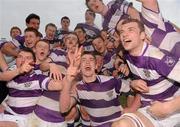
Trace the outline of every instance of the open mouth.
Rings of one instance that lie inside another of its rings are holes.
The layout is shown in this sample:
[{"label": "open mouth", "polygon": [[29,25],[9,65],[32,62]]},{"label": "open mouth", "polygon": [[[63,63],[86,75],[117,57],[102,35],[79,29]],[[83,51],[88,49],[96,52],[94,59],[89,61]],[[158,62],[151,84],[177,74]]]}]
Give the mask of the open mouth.
[{"label": "open mouth", "polygon": [[43,56],[46,54],[44,52],[40,52],[40,55]]},{"label": "open mouth", "polygon": [[85,67],[85,69],[86,71],[90,71],[91,69],[91,67]]}]

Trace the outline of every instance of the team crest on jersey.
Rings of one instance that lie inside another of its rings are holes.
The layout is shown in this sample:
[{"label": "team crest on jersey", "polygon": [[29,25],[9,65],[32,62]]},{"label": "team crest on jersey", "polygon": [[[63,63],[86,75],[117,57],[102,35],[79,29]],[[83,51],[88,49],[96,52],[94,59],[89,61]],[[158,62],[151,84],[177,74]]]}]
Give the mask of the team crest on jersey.
[{"label": "team crest on jersey", "polygon": [[109,91],[108,93],[107,91],[107,95],[111,98],[113,95],[113,91]]},{"label": "team crest on jersey", "polygon": [[175,61],[172,57],[168,56],[167,56],[165,60],[165,63],[169,66],[171,67],[172,66],[175,64]]},{"label": "team crest on jersey", "polygon": [[143,70],[144,74],[147,78],[150,78],[151,77],[150,73],[151,72],[147,70]]},{"label": "team crest on jersey", "polygon": [[27,82],[23,85],[26,87],[30,87],[32,84],[32,82]]}]

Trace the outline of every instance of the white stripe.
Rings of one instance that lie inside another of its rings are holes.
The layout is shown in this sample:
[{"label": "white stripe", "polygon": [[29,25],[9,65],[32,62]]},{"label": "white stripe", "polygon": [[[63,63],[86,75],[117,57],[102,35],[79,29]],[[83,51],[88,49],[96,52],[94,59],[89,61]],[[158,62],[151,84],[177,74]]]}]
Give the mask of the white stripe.
[{"label": "white stripe", "polygon": [[39,83],[39,81],[38,80],[26,82],[24,80],[24,83],[17,83],[13,80],[9,82],[8,82],[7,86],[8,88],[12,88],[20,90],[36,90],[41,89]]},{"label": "white stripe", "polygon": [[161,43],[159,47],[160,49],[164,49],[168,51],[171,51],[174,47],[177,42],[180,42],[180,34],[177,32],[171,32],[167,34]]},{"label": "white stripe", "polygon": [[93,116],[98,117],[104,117],[109,116],[117,112],[122,111],[122,107],[120,106],[113,106],[106,108],[88,108],[84,106],[88,113]]},{"label": "white stripe", "polygon": [[153,95],[160,94],[165,91],[169,88],[173,86],[173,82],[165,79],[165,80],[162,81],[158,83],[153,86],[149,86],[149,93],[146,94],[148,95]]},{"label": "white stripe", "polygon": [[152,45],[149,45],[144,55],[145,56],[152,58],[159,59],[160,60],[164,57],[164,53],[161,51],[160,50],[160,49]]},{"label": "white stripe", "polygon": [[49,84],[49,82],[47,85],[47,81],[48,83],[50,79],[48,76],[47,78],[45,78],[41,84],[42,89],[47,90],[47,88]]},{"label": "white stripe", "polygon": [[[132,73],[139,76],[143,79],[151,81],[151,80],[155,80],[161,77],[161,75],[160,75],[154,70],[150,70],[142,68],[139,68],[132,64],[128,61],[127,61],[129,66]],[[146,76],[145,72],[143,71],[148,71],[150,76]]]},{"label": "white stripe", "polygon": [[41,96],[37,103],[39,105],[46,108],[51,110],[54,111],[60,112],[59,109],[59,101],[56,101],[52,99],[48,98],[44,96]]},{"label": "white stripe", "polygon": [[145,19],[154,24],[157,24],[159,29],[166,31],[164,30],[166,30],[165,26],[161,13],[156,13],[147,9],[143,7],[142,8],[142,15]]},{"label": "white stripe", "polygon": [[106,101],[109,101],[115,98],[117,98],[117,92],[116,94],[115,89],[113,89],[108,91],[102,92],[94,92],[90,91],[92,92],[87,91],[83,91],[82,89],[82,91],[78,90],[78,94],[79,98],[83,99],[92,100],[102,100],[102,99]]},{"label": "white stripe", "polygon": [[17,107],[21,107],[19,108],[23,107],[27,107],[36,105],[37,101],[38,101],[39,97],[10,97],[9,95],[7,102],[8,105],[10,106]]}]

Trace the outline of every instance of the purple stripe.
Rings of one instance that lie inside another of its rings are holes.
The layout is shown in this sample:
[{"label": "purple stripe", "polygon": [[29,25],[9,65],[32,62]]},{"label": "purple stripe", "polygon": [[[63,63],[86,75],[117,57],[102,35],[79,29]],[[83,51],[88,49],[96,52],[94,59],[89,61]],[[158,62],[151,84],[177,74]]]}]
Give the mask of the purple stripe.
[{"label": "purple stripe", "polygon": [[9,106],[15,113],[20,114],[26,114],[24,115],[32,113],[35,108],[35,106],[23,107],[17,107]]},{"label": "purple stripe", "polygon": [[151,101],[141,101],[141,108],[151,105]]},{"label": "purple stripe", "polygon": [[65,118],[61,116],[60,112],[54,111],[51,110],[41,106],[37,105],[34,111],[35,114],[40,118],[45,121],[49,122],[58,123],[66,121],[63,119]]},{"label": "purple stripe", "polygon": [[42,95],[42,90],[21,90],[10,88],[9,89],[9,96],[14,97],[38,97]]},{"label": "purple stripe", "polygon": [[15,82],[19,84],[20,83],[24,83],[34,81],[38,81],[41,85],[42,82],[47,76],[39,74],[40,75],[38,75],[33,72],[33,74],[28,74],[19,76],[14,79],[14,83]]},{"label": "purple stripe", "polygon": [[94,33],[98,35],[100,32],[101,31],[97,28],[93,26],[89,25],[85,23],[80,23],[76,25],[84,28],[88,30],[89,32],[89,30],[94,32]]},{"label": "purple stripe", "polygon": [[54,51],[53,49],[51,53],[54,53],[58,56],[66,56],[67,53],[66,52],[61,50],[55,49]]},{"label": "purple stripe", "polygon": [[120,102],[119,102],[118,98],[115,98],[109,101],[103,100],[104,99],[100,100],[91,100],[87,99],[89,100],[85,99],[81,99],[80,97],[80,103],[84,106],[88,107],[89,108],[105,108],[113,106],[120,106]]},{"label": "purple stripe", "polygon": [[[158,79],[152,80],[147,80],[143,79],[143,80],[147,83],[148,86],[153,86],[162,81],[165,80],[165,77],[163,76],[159,77]],[[142,79],[141,77],[138,76],[134,74],[132,74],[133,76],[133,80],[140,79]]]},{"label": "purple stripe", "polygon": [[104,92],[114,89],[115,86],[117,85],[121,85],[121,81],[118,80],[114,78],[111,79],[105,82],[99,83],[95,83],[83,84],[77,85],[77,89],[81,91],[82,90],[88,91],[91,92],[91,91],[98,92]]},{"label": "purple stripe", "polygon": [[118,112],[117,112],[111,115],[102,117],[98,117],[92,116],[90,114],[90,119],[94,122],[95,122],[99,123],[104,122],[118,118],[121,116],[121,111],[120,111]]},{"label": "purple stripe", "polygon": [[115,14],[116,10],[117,9],[113,9],[115,5],[116,4],[113,4],[104,17],[104,20],[102,24],[103,29],[109,29],[108,26],[109,23],[113,15]]},{"label": "purple stripe", "polygon": [[172,54],[177,57],[180,58],[180,42],[177,42],[171,51]]},{"label": "purple stripe", "polygon": [[174,32],[176,32],[176,30],[175,30],[173,25],[168,21],[169,22],[165,22],[165,26],[166,30],[167,33]]},{"label": "purple stripe", "polygon": [[143,97],[147,99],[158,100],[163,100],[173,96],[175,92],[179,90],[179,86],[174,85],[172,86],[163,92],[162,92],[159,94],[153,95],[149,95],[141,94],[142,96]]},{"label": "purple stripe", "polygon": [[52,99],[56,101],[59,101],[60,92],[58,91],[59,92],[53,91],[44,91],[43,93],[43,97],[44,96],[48,98]]},{"label": "purple stripe", "polygon": [[142,14],[140,12],[140,18],[143,23],[149,28],[157,28],[158,26],[158,25],[151,22],[150,22],[144,18]]},{"label": "purple stripe", "polygon": [[58,61],[59,62],[54,62],[55,64],[60,65],[61,65],[66,68],[68,67],[68,64],[66,62],[62,62]]},{"label": "purple stripe", "polygon": [[152,44],[153,45],[157,47],[159,47],[163,40],[167,34],[166,32],[160,29],[155,29],[152,35],[151,36],[152,42],[151,40]]}]

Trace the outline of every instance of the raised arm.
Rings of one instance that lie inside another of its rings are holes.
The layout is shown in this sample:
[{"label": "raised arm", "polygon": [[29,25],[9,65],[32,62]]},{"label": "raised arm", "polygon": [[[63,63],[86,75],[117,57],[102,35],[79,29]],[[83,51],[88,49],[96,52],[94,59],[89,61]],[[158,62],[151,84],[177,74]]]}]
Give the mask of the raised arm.
[{"label": "raised arm", "polygon": [[135,0],[141,2],[142,3],[142,7],[143,6],[146,8],[151,10],[155,12],[159,12],[159,9],[157,0]]},{"label": "raised arm", "polygon": [[72,54],[68,52],[68,56],[70,64],[67,70],[67,73],[64,79],[63,80],[63,88],[60,94],[60,109],[61,113],[66,113],[64,114],[68,113],[68,112],[76,102],[76,84],[75,86],[76,81],[75,79],[78,73],[79,66],[80,62],[81,52],[82,52],[82,48],[81,47],[79,51],[77,47],[75,54],[74,52],[74,54]]}]

